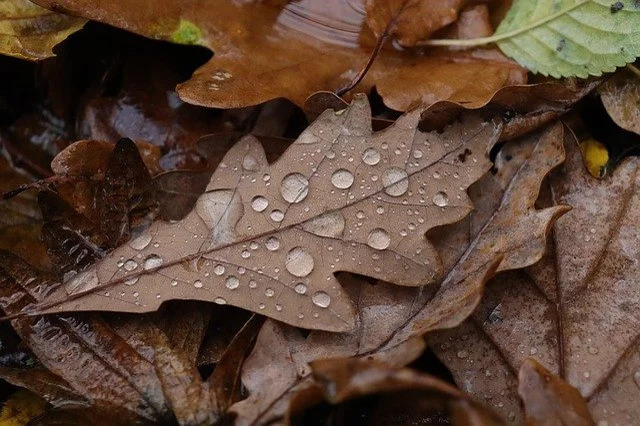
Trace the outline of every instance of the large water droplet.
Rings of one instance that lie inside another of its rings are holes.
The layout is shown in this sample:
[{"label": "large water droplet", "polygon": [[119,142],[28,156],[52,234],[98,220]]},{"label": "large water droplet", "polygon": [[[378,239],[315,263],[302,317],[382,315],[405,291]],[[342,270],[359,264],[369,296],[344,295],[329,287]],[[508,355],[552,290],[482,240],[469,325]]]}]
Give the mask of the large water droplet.
[{"label": "large water droplet", "polygon": [[339,189],[347,189],[353,185],[354,179],[354,175],[349,171],[345,169],[339,169],[335,171],[331,177],[331,181],[334,186]]},{"label": "large water droplet", "polygon": [[368,234],[367,244],[371,247],[378,250],[383,250],[387,248],[390,244],[390,237],[389,233],[385,230],[381,228],[375,228]]},{"label": "large water droplet", "polygon": [[316,291],[312,296],[312,302],[316,305],[322,308],[327,308],[330,304],[331,300],[330,295],[323,291]]},{"label": "large water droplet", "polygon": [[214,299],[214,303],[221,305],[225,305],[227,303],[225,299],[221,297],[217,297]]},{"label": "large water droplet", "polygon": [[244,170],[252,172],[257,172],[259,169],[259,164],[257,160],[250,154],[246,154],[243,159],[242,166]]},{"label": "large water droplet", "polygon": [[275,293],[274,289],[270,288],[267,288],[265,291],[265,296],[269,297],[273,297],[275,294]]},{"label": "large water droplet", "polygon": [[132,259],[128,259],[123,265],[125,270],[130,272],[131,271],[132,271],[138,267],[138,263]]},{"label": "large water droplet", "polygon": [[634,376],[634,381],[636,385],[640,388],[640,370],[639,370],[635,372],[633,378]]},{"label": "large water droplet", "polygon": [[267,208],[269,203],[267,199],[265,197],[261,196],[257,196],[252,199],[251,205],[254,211],[258,212],[262,212],[263,211]]},{"label": "large water droplet", "polygon": [[225,281],[225,287],[231,290],[238,288],[239,284],[239,281],[237,277],[233,276],[229,276]]},{"label": "large water droplet", "polygon": [[148,246],[152,239],[152,235],[148,232],[144,232],[144,233],[130,241],[129,246],[135,250],[142,250]]},{"label": "large water droplet", "polygon": [[371,148],[369,148],[364,151],[362,158],[364,163],[371,166],[375,165],[379,163],[381,157],[379,152],[375,149]]},{"label": "large water droplet", "polygon": [[225,273],[225,268],[223,265],[219,264],[217,264],[214,268],[213,270],[214,274],[219,276]]},{"label": "large water droplet", "polygon": [[91,268],[91,269],[81,272],[76,275],[69,280],[65,285],[67,293],[70,294],[77,292],[84,291],[94,288],[98,285],[98,278],[97,273],[95,268]]},{"label": "large water droplet", "polygon": [[150,254],[145,260],[143,266],[144,269],[147,270],[159,267],[164,263],[163,259],[159,256],[155,254]]},{"label": "large water droplet", "polygon": [[275,237],[269,237],[266,242],[265,245],[267,249],[271,251],[275,251],[279,249],[280,243],[279,239]]},{"label": "large water droplet", "polygon": [[438,191],[433,197],[433,202],[436,206],[443,207],[447,205],[448,201],[448,196],[445,192],[441,191]]},{"label": "large water droplet", "polygon": [[306,284],[302,283],[299,283],[295,285],[294,290],[299,294],[305,294],[307,290],[307,288]]},{"label": "large water droplet", "polygon": [[385,192],[389,195],[396,197],[405,194],[409,186],[408,175],[406,171],[402,169],[393,167],[384,171],[382,178],[382,182],[385,188]]},{"label": "large water droplet", "polygon": [[285,260],[285,267],[291,274],[297,277],[304,277],[310,274],[314,267],[314,262],[313,258],[306,250],[301,247],[295,247],[287,253]]},{"label": "large water droplet", "polygon": [[284,218],[284,214],[282,211],[278,210],[274,210],[270,213],[270,217],[273,221],[277,222],[281,222]]},{"label": "large water droplet", "polygon": [[308,194],[308,189],[309,183],[306,177],[299,173],[290,173],[282,181],[280,189],[282,197],[289,203],[298,203],[305,199]]},{"label": "large water droplet", "polygon": [[139,280],[139,276],[135,276],[130,278],[129,278],[124,281],[124,284],[128,285],[132,285],[136,284]]},{"label": "large water droplet", "polygon": [[308,232],[319,236],[328,237],[338,237],[342,235],[345,227],[345,219],[341,212],[337,211],[335,212],[329,213],[313,219],[302,224],[303,229]]}]

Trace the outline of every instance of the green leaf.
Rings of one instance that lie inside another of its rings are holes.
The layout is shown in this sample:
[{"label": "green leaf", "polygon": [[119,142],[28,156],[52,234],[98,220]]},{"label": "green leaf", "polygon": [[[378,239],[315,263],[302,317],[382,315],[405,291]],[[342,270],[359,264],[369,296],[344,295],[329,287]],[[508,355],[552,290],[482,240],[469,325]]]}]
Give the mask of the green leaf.
[{"label": "green leaf", "polygon": [[516,0],[493,36],[466,40],[428,40],[416,44],[426,46],[447,46],[470,47],[496,43],[504,53],[531,71],[556,78],[565,77],[587,77],[613,71],[618,67],[634,61],[640,54],[640,0]]},{"label": "green leaf", "polygon": [[640,0],[615,1],[607,0],[516,0],[493,36],[501,38],[497,43],[501,50],[531,71],[558,78],[574,76],[585,78],[589,75],[600,75],[604,72],[612,72],[617,67],[633,61],[640,55]]}]

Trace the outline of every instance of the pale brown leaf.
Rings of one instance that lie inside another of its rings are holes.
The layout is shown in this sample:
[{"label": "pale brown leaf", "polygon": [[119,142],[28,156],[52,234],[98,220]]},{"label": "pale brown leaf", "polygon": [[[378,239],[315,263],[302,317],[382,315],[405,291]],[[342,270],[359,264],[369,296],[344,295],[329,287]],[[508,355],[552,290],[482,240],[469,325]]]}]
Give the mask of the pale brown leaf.
[{"label": "pale brown leaf", "polygon": [[608,79],[600,86],[598,90],[601,96],[602,102],[612,119],[623,129],[640,134],[640,76],[628,70],[621,70]]},{"label": "pale brown leaf", "polygon": [[345,111],[325,111],[276,162],[268,165],[261,145],[253,138],[244,138],[232,148],[213,175],[205,193],[198,200],[194,209],[181,221],[173,223],[157,222],[135,239],[117,249],[93,267],[73,277],[51,295],[35,312],[49,311],[102,310],[130,312],[155,311],[162,302],[171,299],[197,299],[238,306],[300,327],[338,331],[353,329],[355,322],[354,307],[333,274],[339,271],[355,272],[406,286],[421,286],[435,282],[443,273],[437,255],[423,234],[433,227],[461,220],[473,208],[465,190],[489,168],[487,151],[499,137],[500,127],[471,115],[440,132],[423,133],[417,129],[421,111],[413,109],[384,131],[372,134],[369,104],[361,95]]},{"label": "pale brown leaf", "polygon": [[523,401],[526,417],[526,424],[530,426],[559,426],[564,425],[591,426],[595,425],[585,401],[578,391],[563,380],[552,374],[533,359],[529,358],[524,361],[519,371],[519,385],[518,392]]},{"label": "pale brown leaf", "polygon": [[423,349],[421,335],[435,329],[455,326],[471,313],[479,301],[485,280],[497,269],[519,268],[532,264],[542,256],[546,231],[557,215],[566,211],[565,207],[537,210],[533,207],[543,177],[564,158],[561,143],[562,127],[558,124],[529,139],[532,147],[525,155],[526,161],[518,167],[495,178],[490,173],[470,188],[477,210],[470,218],[451,227],[442,228],[443,234],[431,232],[438,242],[447,269],[451,271],[435,293],[428,288],[413,289],[396,287],[383,283],[371,284],[359,279],[344,279],[344,284],[359,313],[356,331],[349,333],[337,334],[315,331],[305,338],[295,329],[268,321],[261,332],[253,352],[243,367],[243,381],[250,396],[233,407],[241,424],[263,423],[283,415],[292,393],[312,387],[309,363],[321,358],[371,356],[396,366],[406,365],[419,356]]},{"label": "pale brown leaf", "polygon": [[[573,135],[567,135],[568,160],[559,173],[551,175],[549,188],[554,202],[572,204],[573,210],[557,222],[553,230],[553,241],[548,254],[539,264],[523,272],[501,275],[489,284],[485,299],[471,319],[458,329],[441,334],[433,343],[433,349],[452,371],[456,380],[467,392],[484,397],[505,416],[518,422],[521,415],[516,390],[516,374],[525,358],[532,357],[580,391],[596,421],[623,424],[631,423],[640,416],[637,402],[640,395],[640,385],[637,311],[639,304],[636,287],[638,270],[639,161],[627,158],[608,178],[597,179],[586,173]],[[513,153],[512,159],[517,161],[519,154]]]}]

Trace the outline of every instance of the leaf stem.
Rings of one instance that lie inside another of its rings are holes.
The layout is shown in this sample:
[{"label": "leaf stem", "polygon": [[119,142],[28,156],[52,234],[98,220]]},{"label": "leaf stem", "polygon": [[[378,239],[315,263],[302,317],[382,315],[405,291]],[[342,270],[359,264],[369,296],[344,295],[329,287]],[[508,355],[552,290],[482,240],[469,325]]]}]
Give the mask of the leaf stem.
[{"label": "leaf stem", "polygon": [[631,64],[627,64],[626,66],[628,70],[629,70],[633,73],[639,78],[640,78],[640,69],[635,66],[636,65]]},{"label": "leaf stem", "polygon": [[444,46],[467,47],[474,47],[488,44],[500,41],[514,37],[543,25],[560,17],[592,0],[582,0],[577,3],[563,10],[559,11],[544,18],[527,26],[501,34],[494,34],[494,36],[463,40],[455,39],[437,39],[427,40],[416,43],[416,46]]}]

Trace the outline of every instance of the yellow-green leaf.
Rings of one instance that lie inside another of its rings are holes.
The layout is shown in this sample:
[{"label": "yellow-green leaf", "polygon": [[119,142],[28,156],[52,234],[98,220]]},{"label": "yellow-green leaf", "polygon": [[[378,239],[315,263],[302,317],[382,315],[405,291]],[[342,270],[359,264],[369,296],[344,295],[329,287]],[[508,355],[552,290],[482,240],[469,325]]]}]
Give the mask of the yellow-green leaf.
[{"label": "yellow-green leaf", "polygon": [[585,78],[589,75],[600,75],[604,72],[614,71],[616,67],[632,62],[640,55],[640,2],[636,0],[613,1],[607,0],[516,0],[494,35],[501,50],[531,71],[558,78],[574,76]]},{"label": "yellow-green leaf", "polygon": [[3,54],[29,60],[38,60],[53,56],[53,47],[81,28],[86,20],[53,12],[36,5],[27,0],[0,0],[0,54]]}]

